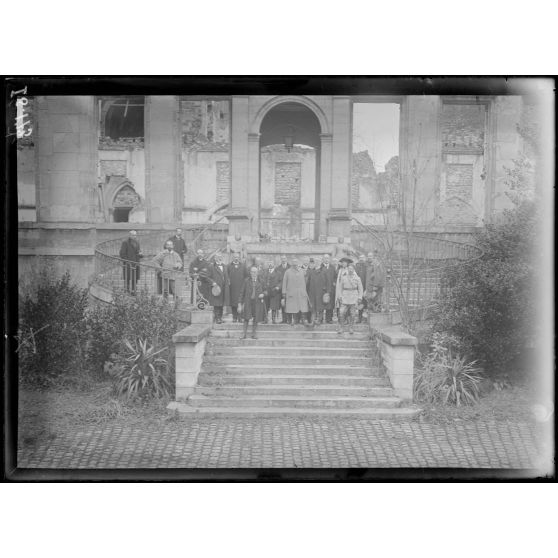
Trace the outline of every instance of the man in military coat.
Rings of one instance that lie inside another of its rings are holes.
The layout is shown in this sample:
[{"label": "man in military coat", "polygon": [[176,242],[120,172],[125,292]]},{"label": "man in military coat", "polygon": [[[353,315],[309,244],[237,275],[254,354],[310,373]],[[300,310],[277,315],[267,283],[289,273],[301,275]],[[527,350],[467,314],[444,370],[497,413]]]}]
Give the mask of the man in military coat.
[{"label": "man in military coat", "polygon": [[137,239],[137,230],[130,230],[128,238],[122,242],[119,254],[119,256],[123,261],[123,276],[125,287],[127,292],[135,296],[136,290],[136,284],[140,277],[140,266],[138,264],[142,256],[139,242]]},{"label": "man in military coat", "polygon": [[[223,307],[230,305],[229,296],[229,289],[230,285],[228,273],[226,266],[224,265],[222,256],[219,253],[215,255],[215,262],[210,266],[211,271],[212,287],[210,299],[210,303],[213,307],[214,317],[216,323],[221,324],[223,316]],[[215,287],[219,287],[219,294],[214,293]]]},{"label": "man in military coat", "polygon": [[236,252],[233,253],[232,260],[227,267],[227,271],[229,280],[229,296],[232,314],[234,323],[240,321],[237,309],[242,288],[245,280],[248,276],[248,272],[245,264],[240,261],[240,253]]}]

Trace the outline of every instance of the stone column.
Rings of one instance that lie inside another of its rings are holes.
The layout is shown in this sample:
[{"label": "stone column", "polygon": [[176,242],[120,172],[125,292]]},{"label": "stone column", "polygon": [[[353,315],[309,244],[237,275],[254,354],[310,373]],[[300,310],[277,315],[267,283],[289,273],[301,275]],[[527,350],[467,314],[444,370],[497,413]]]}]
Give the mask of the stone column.
[{"label": "stone column", "polygon": [[231,202],[227,216],[229,223],[229,235],[233,236],[250,234],[250,205],[249,198],[250,194],[249,153],[249,143],[248,139],[249,125],[249,96],[233,96],[232,100],[231,159]]},{"label": "stone column", "polygon": [[328,223],[327,219],[331,208],[332,186],[332,134],[320,134],[321,145],[320,152],[320,233],[327,235],[327,227]]},{"label": "stone column", "polygon": [[260,185],[260,133],[250,133],[248,136],[248,207],[250,216],[252,217],[250,234],[257,235],[259,228]]},{"label": "stone column", "polygon": [[166,95],[146,97],[146,119],[145,140],[146,162],[146,213],[147,221],[151,223],[169,223],[176,222],[181,220],[183,200],[179,197],[179,155],[180,151],[178,137],[178,101],[176,96]]},{"label": "stone column", "polygon": [[328,219],[328,235],[349,238],[351,225],[350,218],[351,201],[350,188],[352,137],[352,103],[350,97],[334,96],[333,101],[333,127],[332,152],[331,204]]},{"label": "stone column", "polygon": [[95,221],[98,198],[96,174],[97,134],[95,100],[94,96],[49,96],[37,98],[37,126],[38,130],[36,152],[38,164],[37,197],[37,221],[42,222],[62,222],[66,221],[83,222]]}]

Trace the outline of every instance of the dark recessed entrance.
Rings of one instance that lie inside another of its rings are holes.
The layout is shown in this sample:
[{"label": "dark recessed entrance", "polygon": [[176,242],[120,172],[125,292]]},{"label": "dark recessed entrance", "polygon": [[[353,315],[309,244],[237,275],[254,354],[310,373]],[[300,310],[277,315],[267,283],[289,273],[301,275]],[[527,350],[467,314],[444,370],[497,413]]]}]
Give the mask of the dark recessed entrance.
[{"label": "dark recessed entrance", "polygon": [[320,209],[320,124],[314,112],[301,103],[285,102],[274,107],[265,115],[260,128],[259,234],[278,240],[293,240],[297,239],[314,240],[318,238]]}]

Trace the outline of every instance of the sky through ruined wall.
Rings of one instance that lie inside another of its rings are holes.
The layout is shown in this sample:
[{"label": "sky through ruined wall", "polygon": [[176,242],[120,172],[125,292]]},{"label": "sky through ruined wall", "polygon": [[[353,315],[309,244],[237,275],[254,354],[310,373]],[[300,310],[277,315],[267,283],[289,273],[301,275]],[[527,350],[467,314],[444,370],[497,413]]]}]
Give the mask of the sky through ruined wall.
[{"label": "sky through ruined wall", "polygon": [[354,103],[353,108],[353,153],[367,150],[373,160],[376,172],[384,172],[386,163],[393,157],[399,154],[399,125],[400,105],[396,103]]}]

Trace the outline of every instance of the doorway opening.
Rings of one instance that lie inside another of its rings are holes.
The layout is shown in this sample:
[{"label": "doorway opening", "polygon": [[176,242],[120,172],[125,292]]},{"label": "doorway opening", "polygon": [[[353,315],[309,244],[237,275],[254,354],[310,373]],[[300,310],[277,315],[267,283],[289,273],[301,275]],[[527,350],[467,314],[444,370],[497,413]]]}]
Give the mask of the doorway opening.
[{"label": "doorway opening", "polygon": [[319,237],[320,203],[320,124],[315,114],[303,104],[289,101],[278,105],[269,110],[262,121],[260,129],[260,157],[259,216],[259,232],[261,237],[278,241],[315,240]]}]

